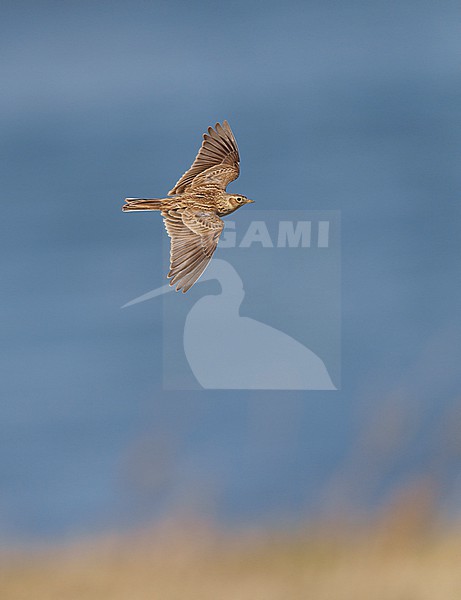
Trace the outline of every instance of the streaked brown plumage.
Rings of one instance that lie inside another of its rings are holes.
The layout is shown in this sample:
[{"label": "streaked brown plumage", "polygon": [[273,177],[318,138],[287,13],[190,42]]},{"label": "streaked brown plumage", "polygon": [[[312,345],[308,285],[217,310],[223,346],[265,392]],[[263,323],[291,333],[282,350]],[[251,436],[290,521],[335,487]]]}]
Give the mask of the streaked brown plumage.
[{"label": "streaked brown plumage", "polygon": [[183,175],[169,193],[169,197],[161,199],[143,199],[127,198],[122,210],[127,211],[150,210],[160,210],[163,217],[166,229],[171,239],[170,260],[170,270],[167,276],[171,279],[170,285],[176,285],[176,290],[186,292],[204,272],[217,246],[224,224],[220,217],[230,214],[242,206],[253,201],[240,194],[229,194],[225,191],[228,184],[239,176],[239,152],[235,138],[227,121],[223,121],[222,125],[217,123],[214,129],[209,127],[193,164]]}]

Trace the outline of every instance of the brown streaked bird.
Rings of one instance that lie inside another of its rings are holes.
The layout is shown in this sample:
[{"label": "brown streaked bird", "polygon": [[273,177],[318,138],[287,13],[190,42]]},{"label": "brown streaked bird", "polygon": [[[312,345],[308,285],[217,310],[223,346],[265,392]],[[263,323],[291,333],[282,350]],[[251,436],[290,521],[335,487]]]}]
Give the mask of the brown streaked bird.
[{"label": "brown streaked bird", "polygon": [[171,279],[170,285],[176,285],[176,292],[182,289],[184,293],[191,288],[205,270],[217,246],[224,224],[220,217],[230,214],[245,204],[254,202],[243,195],[226,193],[226,186],[239,176],[240,169],[239,165],[240,159],[237,144],[229,124],[224,120],[222,124],[216,123],[215,128],[209,127],[208,132],[204,134],[201,147],[192,165],[177,182],[166,198],[158,199],[126,198],[122,211],[155,210],[161,211],[167,232],[171,239],[170,258],[170,270],[167,277]]}]

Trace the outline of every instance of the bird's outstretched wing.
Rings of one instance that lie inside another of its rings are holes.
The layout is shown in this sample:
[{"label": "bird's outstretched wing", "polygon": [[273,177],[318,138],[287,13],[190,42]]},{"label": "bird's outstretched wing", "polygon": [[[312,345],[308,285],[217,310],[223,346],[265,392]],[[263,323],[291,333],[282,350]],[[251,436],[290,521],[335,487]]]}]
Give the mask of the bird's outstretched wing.
[{"label": "bird's outstretched wing", "polygon": [[225,224],[215,213],[187,208],[181,209],[163,210],[162,214],[167,232],[171,239],[170,260],[170,269],[168,276],[171,280],[169,285],[175,285],[178,292],[181,288],[184,293],[196,282],[207,266],[217,246],[219,238]]},{"label": "bird's outstretched wing", "polygon": [[172,190],[170,190],[169,195],[180,194],[188,187],[198,187],[209,184],[216,185],[225,190],[228,184],[239,176],[240,169],[239,165],[240,159],[237,144],[231,129],[227,121],[223,121],[222,125],[216,122],[215,129],[208,127],[208,133],[204,134],[202,145],[190,169],[181,177]]}]

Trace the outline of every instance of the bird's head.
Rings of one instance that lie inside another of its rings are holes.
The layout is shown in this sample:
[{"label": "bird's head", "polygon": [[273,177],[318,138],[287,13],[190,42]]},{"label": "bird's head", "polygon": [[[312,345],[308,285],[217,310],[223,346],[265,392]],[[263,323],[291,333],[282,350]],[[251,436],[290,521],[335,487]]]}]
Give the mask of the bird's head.
[{"label": "bird's head", "polygon": [[252,200],[243,195],[239,194],[229,194],[227,199],[229,203],[229,204],[232,208],[232,210],[235,210],[240,207],[246,204],[250,203],[254,203],[254,200]]}]

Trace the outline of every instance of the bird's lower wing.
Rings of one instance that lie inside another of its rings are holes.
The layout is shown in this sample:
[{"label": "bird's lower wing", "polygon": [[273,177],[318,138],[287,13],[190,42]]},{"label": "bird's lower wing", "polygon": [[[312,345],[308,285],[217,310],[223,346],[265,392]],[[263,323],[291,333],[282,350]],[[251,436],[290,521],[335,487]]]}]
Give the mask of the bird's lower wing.
[{"label": "bird's lower wing", "polygon": [[220,235],[224,227],[224,223],[216,214],[199,210],[185,209],[174,209],[162,212],[166,229],[171,239],[170,260],[170,269],[168,276],[171,280],[169,285],[176,285],[176,292],[181,289],[184,293],[194,284],[204,271],[210,260],[217,246]]}]

